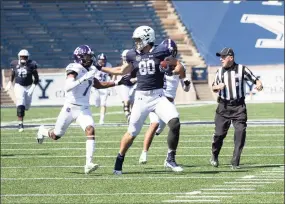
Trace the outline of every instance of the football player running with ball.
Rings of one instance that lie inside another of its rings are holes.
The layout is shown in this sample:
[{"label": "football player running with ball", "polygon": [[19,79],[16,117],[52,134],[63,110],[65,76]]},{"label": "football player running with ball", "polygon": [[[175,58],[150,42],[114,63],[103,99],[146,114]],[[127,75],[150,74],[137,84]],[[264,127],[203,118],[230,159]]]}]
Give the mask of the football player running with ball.
[{"label": "football player running with ball", "polygon": [[140,132],[145,121],[150,112],[154,112],[169,126],[168,141],[168,151],[164,166],[170,168],[176,172],[180,172],[184,170],[176,162],[175,157],[179,139],[180,131],[180,124],[179,115],[174,104],[169,101],[164,95],[163,89],[165,72],[170,70],[168,68],[159,70],[160,63],[166,59],[166,64],[175,66],[173,72],[180,72],[183,68],[182,64],[176,59],[171,56],[172,54],[168,48],[165,45],[161,44],[157,46],[154,45],[155,39],[155,32],[150,26],[141,26],[136,28],[132,37],[135,43],[136,48],[128,51],[126,58],[127,63],[123,64],[121,67],[113,68],[102,67],[96,64],[97,69],[101,70],[108,73],[116,75],[124,75],[135,69],[137,70],[137,86],[135,94],[134,104],[132,110],[128,129],[121,140],[119,152],[116,159],[113,174],[122,174],[122,168],[126,152],[131,145],[133,141]]},{"label": "football player running with ball", "polygon": [[94,60],[94,54],[91,48],[87,45],[81,45],[75,49],[74,54],[74,63],[70,63],[66,68],[65,95],[65,102],[59,115],[58,116],[54,129],[48,129],[43,126],[40,126],[36,137],[39,144],[43,143],[44,139],[49,137],[54,140],[60,139],[65,133],[70,124],[74,121],[76,121],[85,133],[86,137],[86,164],[84,167],[85,175],[97,169],[99,165],[92,163],[95,144],[95,138],[94,123],[92,115],[89,106],[90,91],[92,86],[96,88],[105,88],[112,87],[116,85],[120,84],[120,81],[112,82],[100,82],[94,77],[98,70],[92,65]]},{"label": "football player running with ball", "polygon": [[[164,94],[170,102],[174,103],[174,100],[176,96],[176,93],[179,83],[181,83],[182,87],[185,92],[187,92],[190,90],[190,86],[191,82],[190,79],[186,78],[186,73],[185,65],[183,71],[179,72],[180,73],[175,72],[171,72],[171,70],[165,73],[164,84]],[[152,142],[153,138],[155,134],[158,135],[163,131],[166,125],[154,112],[150,112],[149,116],[150,120],[150,125],[148,129],[145,134],[143,146],[143,150],[139,159],[139,164],[146,164],[147,162],[147,153]],[[176,43],[173,40],[169,39],[165,39],[161,44],[165,45],[170,51],[171,52],[174,59],[177,55],[177,51],[178,52]],[[160,64],[166,67],[169,65],[166,65],[164,61]]]}]

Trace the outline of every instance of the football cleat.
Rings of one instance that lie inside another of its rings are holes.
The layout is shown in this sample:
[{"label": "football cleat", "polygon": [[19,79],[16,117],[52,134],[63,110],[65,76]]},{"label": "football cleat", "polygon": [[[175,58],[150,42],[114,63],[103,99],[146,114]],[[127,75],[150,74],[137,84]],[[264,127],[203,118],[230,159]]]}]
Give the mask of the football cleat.
[{"label": "football cleat", "polygon": [[210,160],[210,164],[214,167],[218,167],[219,165],[219,163],[218,158],[213,155],[212,156]]},{"label": "football cleat", "polygon": [[23,124],[19,124],[19,127],[18,132],[23,132],[24,131],[24,127]]},{"label": "football cleat", "polygon": [[231,168],[233,170],[240,169],[241,167],[240,166],[232,165]]},{"label": "football cleat", "polygon": [[177,164],[175,161],[171,161],[165,160],[164,165],[166,168],[171,168],[172,171],[177,172],[182,172],[183,170],[183,168],[178,165]]},{"label": "football cleat", "polygon": [[43,129],[44,131],[44,127],[45,126],[41,125],[38,130],[36,138],[38,143],[38,144],[42,144],[44,140]]},{"label": "football cleat", "polygon": [[171,168],[172,171],[177,172],[182,172],[183,170],[183,168],[178,165],[175,160],[175,151],[171,151],[173,152],[168,153],[167,157],[164,163],[164,166],[167,168]]},{"label": "football cleat", "polygon": [[144,151],[143,150],[139,159],[139,164],[146,164],[147,162],[147,152]]},{"label": "football cleat", "polygon": [[86,164],[84,168],[85,175],[86,174],[88,174],[96,170],[99,166],[98,164],[88,163],[90,164]]},{"label": "football cleat", "polygon": [[118,170],[114,170],[113,173],[115,175],[122,175],[122,171]]}]

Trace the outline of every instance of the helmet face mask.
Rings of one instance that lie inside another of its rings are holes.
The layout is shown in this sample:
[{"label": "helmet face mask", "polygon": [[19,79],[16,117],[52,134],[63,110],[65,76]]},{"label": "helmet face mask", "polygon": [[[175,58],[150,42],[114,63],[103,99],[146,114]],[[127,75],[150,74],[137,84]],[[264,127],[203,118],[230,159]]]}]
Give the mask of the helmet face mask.
[{"label": "helmet face mask", "polygon": [[77,47],[74,52],[73,54],[74,60],[75,63],[79,63],[80,64],[84,67],[86,68],[90,67],[93,63],[94,59],[94,53],[91,48],[87,45],[82,45],[78,47]]},{"label": "helmet face mask", "polygon": [[28,51],[24,49],[22,50],[18,53],[18,64],[22,64],[22,65],[26,64],[28,60],[30,55]]},{"label": "helmet face mask", "polygon": [[155,41],[155,33],[153,29],[151,27],[147,26],[140,26],[134,30],[133,35],[132,37],[135,43],[135,46],[136,50],[141,51],[145,48],[148,44],[156,42]]}]

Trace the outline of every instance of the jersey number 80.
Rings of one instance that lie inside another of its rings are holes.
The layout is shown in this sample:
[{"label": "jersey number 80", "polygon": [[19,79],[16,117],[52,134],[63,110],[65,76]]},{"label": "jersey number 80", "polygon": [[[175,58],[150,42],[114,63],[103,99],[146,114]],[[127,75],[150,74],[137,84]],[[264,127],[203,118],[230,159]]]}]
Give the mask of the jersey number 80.
[{"label": "jersey number 80", "polygon": [[154,60],[150,60],[146,61],[140,61],[138,65],[139,69],[139,71],[140,75],[144,75],[148,74],[150,75],[155,74],[155,64]]}]

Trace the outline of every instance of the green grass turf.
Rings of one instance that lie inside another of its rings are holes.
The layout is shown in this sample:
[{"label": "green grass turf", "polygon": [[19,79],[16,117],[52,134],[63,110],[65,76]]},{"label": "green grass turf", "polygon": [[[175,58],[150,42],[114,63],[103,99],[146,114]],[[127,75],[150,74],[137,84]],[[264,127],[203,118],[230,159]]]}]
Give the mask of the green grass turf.
[{"label": "green grass turf", "polygon": [[[16,129],[1,129],[1,203],[166,203],[184,202],[197,203],[284,203],[284,126],[248,126],[246,143],[241,160],[241,169],[232,171],[229,165],[233,149],[233,129],[231,128],[225,140],[220,156],[220,165],[217,169],[209,165],[210,151],[213,129],[213,125],[182,125],[181,134],[177,155],[177,162],[183,166],[185,172],[178,174],[165,169],[163,165],[167,149],[167,129],[159,136],[155,138],[148,155],[148,164],[139,166],[138,161],[143,143],[143,135],[147,128],[146,125],[141,131],[126,156],[123,169],[125,173],[121,176],[116,176],[112,174],[115,158],[119,149],[119,142],[127,127],[120,127],[100,126],[96,127],[96,149],[93,162],[99,163],[101,168],[89,175],[84,175],[83,168],[85,161],[85,138],[80,128],[69,128],[65,136],[57,141],[47,140],[41,145],[36,144],[35,137],[37,129],[26,129],[23,133],[19,134]],[[283,119],[284,109],[283,104],[248,104],[249,120],[278,119]],[[182,121],[195,120],[206,121],[213,121],[215,105],[178,108]],[[50,117],[56,117],[61,108],[32,108],[27,114],[26,120]],[[15,120],[15,109],[2,109],[1,120],[11,121]],[[122,113],[106,115],[106,123],[126,121]],[[110,113],[123,110],[117,107],[109,109]],[[227,182],[267,182],[258,184],[254,183],[224,183]],[[193,195],[189,192],[201,192]],[[52,123],[56,120],[44,121]],[[93,109],[94,114],[99,110]],[[95,115],[95,120],[99,119]]]}]

